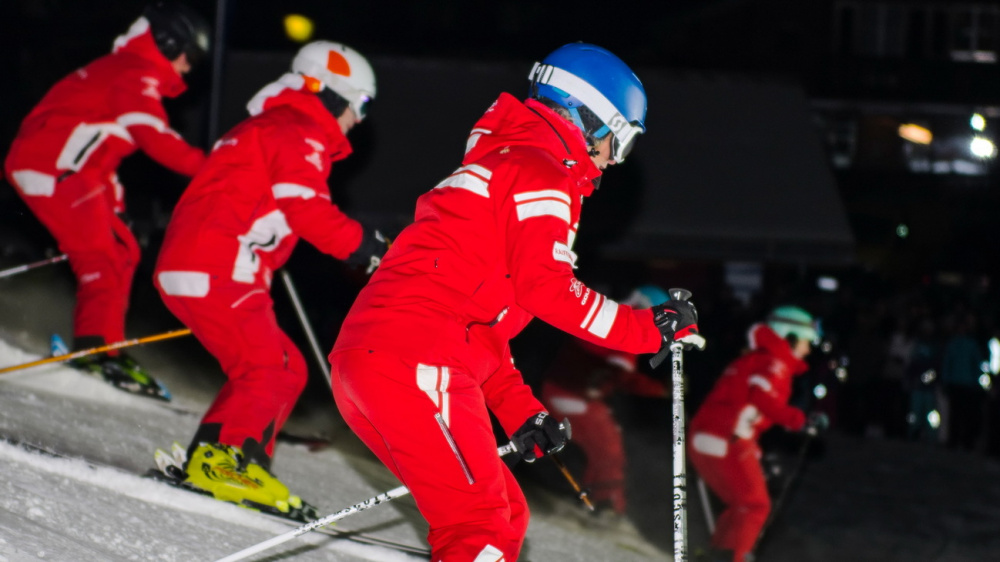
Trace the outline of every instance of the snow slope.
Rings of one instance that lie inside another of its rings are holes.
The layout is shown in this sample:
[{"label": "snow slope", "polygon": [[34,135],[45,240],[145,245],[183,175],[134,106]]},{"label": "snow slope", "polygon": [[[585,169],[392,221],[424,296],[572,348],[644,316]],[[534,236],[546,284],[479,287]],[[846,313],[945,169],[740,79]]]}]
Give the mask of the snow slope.
[{"label": "snow slope", "polygon": [[[79,458],[57,458],[0,441],[0,562],[157,560],[172,561],[213,560],[290,530],[291,526],[241,508],[139,477],[153,465],[152,451],[178,441],[185,445],[222,380],[215,364],[191,337],[132,350],[175,394],[170,404],[121,392],[99,380],[56,363],[0,375],[0,436]],[[292,490],[317,506],[322,514],[331,513],[400,485],[340,422],[329,396],[323,396],[330,406],[297,411],[286,428],[332,440],[332,445],[318,449],[288,441],[279,441],[273,469]],[[536,489],[530,496],[542,499],[532,521],[522,560],[670,560],[669,556],[637,534],[582,528],[573,512],[580,511],[571,498],[553,498]],[[54,271],[44,284],[27,278],[0,283],[0,366],[19,364],[41,357],[49,332],[68,333],[69,284]],[[311,533],[251,558],[255,560],[334,561],[427,559],[379,547]],[[426,525],[408,496],[342,520],[337,529],[356,531],[426,549]],[[142,321],[130,323],[130,333],[145,334],[165,329],[147,327]]]}]

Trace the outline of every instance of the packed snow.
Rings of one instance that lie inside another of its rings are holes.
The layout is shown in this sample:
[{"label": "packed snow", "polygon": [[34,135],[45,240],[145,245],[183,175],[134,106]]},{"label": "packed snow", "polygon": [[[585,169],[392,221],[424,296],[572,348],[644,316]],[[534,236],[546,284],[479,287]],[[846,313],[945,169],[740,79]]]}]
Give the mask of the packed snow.
[{"label": "packed snow", "polygon": [[[66,366],[55,363],[0,375],[0,436],[31,447],[0,442],[0,562],[157,560],[174,561],[214,560],[296,528],[258,513],[141,477],[153,464],[153,451],[179,441],[185,446],[222,380],[216,366],[191,337],[185,340],[129,350],[147,364],[175,395],[170,403],[129,394]],[[328,408],[296,414],[286,427],[301,434],[299,439],[280,440],[272,468],[291,489],[316,505],[324,516],[400,485],[338,420],[330,398]],[[625,533],[582,527],[574,498],[555,498],[540,491],[531,495],[539,502],[524,552],[523,560],[668,560],[672,557],[634,531]],[[0,367],[25,363],[43,356],[49,332],[67,332],[70,286],[58,277],[49,285],[5,283],[0,293]],[[370,560],[427,560],[421,556],[317,533],[309,533],[255,556],[250,560],[341,561]],[[342,520],[335,528],[363,533],[426,550],[427,527],[410,497],[403,497]],[[37,449],[55,451],[69,459],[46,454]],[[562,504],[560,515],[555,515],[551,505]]]}]

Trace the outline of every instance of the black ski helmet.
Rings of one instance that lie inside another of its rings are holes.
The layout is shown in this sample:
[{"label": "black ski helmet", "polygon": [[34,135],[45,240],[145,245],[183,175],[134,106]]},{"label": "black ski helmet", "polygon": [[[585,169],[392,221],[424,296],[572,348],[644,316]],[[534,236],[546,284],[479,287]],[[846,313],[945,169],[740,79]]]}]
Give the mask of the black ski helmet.
[{"label": "black ski helmet", "polygon": [[182,54],[186,54],[189,63],[193,66],[200,62],[210,52],[210,28],[206,20],[199,14],[190,8],[177,2],[161,0],[147,6],[142,15],[149,21],[153,38],[159,50],[167,59],[172,61]]}]

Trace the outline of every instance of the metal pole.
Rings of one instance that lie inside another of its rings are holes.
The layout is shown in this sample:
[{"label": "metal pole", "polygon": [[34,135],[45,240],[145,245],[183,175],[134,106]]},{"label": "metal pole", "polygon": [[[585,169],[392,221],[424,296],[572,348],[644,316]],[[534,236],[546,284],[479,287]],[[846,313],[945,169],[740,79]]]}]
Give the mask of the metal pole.
[{"label": "metal pole", "polygon": [[320,348],[305,311],[302,305],[295,287],[290,275],[284,268],[280,272],[283,283],[288,293],[309,343],[324,379],[332,389],[332,383],[330,379],[331,368]]},{"label": "metal pole", "polygon": [[225,55],[226,33],[228,14],[228,0],[216,0],[216,14],[214,48],[212,54],[212,72],[207,140],[207,147],[211,148],[220,135],[221,121],[222,87]]},{"label": "metal pole", "polygon": [[685,428],[683,366],[683,347],[681,343],[675,342],[669,346],[672,353],[672,383],[673,483],[673,519],[674,541],[674,562],[686,562],[688,553],[687,534],[686,485]]},{"label": "metal pole", "polygon": [[577,494],[579,498],[589,511],[595,511],[595,507],[589,498],[588,492],[579,485],[568,469],[568,468],[559,456],[555,452],[549,456]]},{"label": "metal pole", "polygon": [[7,367],[0,369],[1,374],[50,363],[67,361],[107,351],[173,338],[179,337],[191,334],[191,329],[181,329],[150,336],[126,340],[109,344],[38,360],[22,364]]},{"label": "metal pole", "polygon": [[31,263],[13,267],[4,270],[0,270],[0,278],[4,278],[16,275],[23,272],[50,264],[58,263],[64,261],[69,257],[65,254]]}]

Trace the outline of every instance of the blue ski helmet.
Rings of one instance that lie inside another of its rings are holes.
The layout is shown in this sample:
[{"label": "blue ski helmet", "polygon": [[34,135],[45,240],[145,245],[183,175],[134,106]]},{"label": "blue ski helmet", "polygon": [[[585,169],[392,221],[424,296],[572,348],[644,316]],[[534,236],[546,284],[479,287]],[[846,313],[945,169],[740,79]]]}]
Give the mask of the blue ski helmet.
[{"label": "blue ski helmet", "polygon": [[797,339],[805,339],[815,344],[819,343],[822,333],[817,320],[810,314],[801,308],[793,306],[780,306],[772,311],[766,321],[768,326],[784,339],[793,334]]},{"label": "blue ski helmet", "polygon": [[590,144],[612,132],[612,159],[622,163],[633,147],[637,136],[645,131],[644,123],[647,107],[647,97],[641,82],[629,67],[619,58],[607,50],[595,45],[577,42],[565,45],[552,52],[540,63],[535,63],[529,75],[531,83],[531,97],[550,100],[569,111],[572,120],[582,131]]},{"label": "blue ski helmet", "polygon": [[634,308],[643,309],[647,309],[670,300],[669,296],[664,290],[657,286],[653,285],[645,285],[636,288],[622,303]]}]

